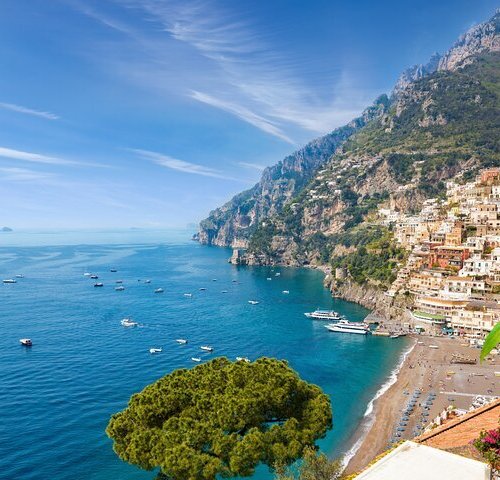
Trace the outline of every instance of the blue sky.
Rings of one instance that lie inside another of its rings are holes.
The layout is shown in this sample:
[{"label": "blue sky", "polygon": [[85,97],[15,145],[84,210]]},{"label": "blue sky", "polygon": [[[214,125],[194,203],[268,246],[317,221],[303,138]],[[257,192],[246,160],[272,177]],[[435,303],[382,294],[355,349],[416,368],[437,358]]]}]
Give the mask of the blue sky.
[{"label": "blue sky", "polygon": [[401,71],[412,64],[425,62],[434,51],[443,52],[469,27],[490,17],[499,3],[491,0],[389,1],[278,0],[269,1],[169,0],[0,0],[0,194],[3,201],[0,223],[14,228],[69,227],[176,227],[200,220],[211,210],[258,180],[261,170],[312,139],[351,120],[380,93],[389,92]]}]

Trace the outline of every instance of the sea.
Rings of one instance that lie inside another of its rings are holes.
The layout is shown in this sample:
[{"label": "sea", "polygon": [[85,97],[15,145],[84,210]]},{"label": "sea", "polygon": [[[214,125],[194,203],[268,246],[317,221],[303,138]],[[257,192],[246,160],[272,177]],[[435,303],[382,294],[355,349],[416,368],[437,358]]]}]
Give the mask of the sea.
[{"label": "sea", "polygon": [[[137,230],[120,231],[80,231],[0,232],[0,278],[4,279],[22,275],[15,284],[0,284],[0,479],[138,480],[155,478],[155,473],[141,470],[120,460],[114,453],[105,429],[111,415],[126,407],[129,397],[157,379],[179,368],[195,368],[192,356],[207,361],[217,356],[258,358],[264,356],[287,360],[303,379],[318,385],[330,396],[333,410],[333,429],[319,443],[322,450],[332,457],[342,456],[352,445],[354,432],[372,413],[373,398],[389,384],[406,346],[406,340],[332,333],[324,328],[325,322],[307,319],[303,313],[319,308],[334,309],[353,321],[361,321],[369,312],[361,306],[333,298],[323,286],[323,274],[315,269],[271,267],[238,267],[228,264],[230,249],[204,246],[190,240],[190,232],[182,230]],[[258,467],[253,479],[268,480],[274,477],[266,467]],[[137,328],[123,328],[119,321],[128,316],[140,324]],[[104,286],[98,289],[84,273],[96,273]],[[27,337],[32,339],[33,347],[23,347],[18,340]],[[212,345],[215,351],[210,354],[199,349],[201,345]],[[124,291],[115,291],[118,279],[123,281]],[[188,339],[188,345],[177,345],[176,338]],[[164,350],[152,356],[149,351],[153,346]],[[164,293],[153,293],[160,286]]]}]

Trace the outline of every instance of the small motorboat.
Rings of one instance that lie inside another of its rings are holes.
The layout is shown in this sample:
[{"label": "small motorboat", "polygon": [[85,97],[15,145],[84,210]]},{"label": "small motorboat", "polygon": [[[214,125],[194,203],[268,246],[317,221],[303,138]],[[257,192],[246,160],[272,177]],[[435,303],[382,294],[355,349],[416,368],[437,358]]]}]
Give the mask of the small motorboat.
[{"label": "small motorboat", "polygon": [[392,339],[396,338],[399,338],[399,335],[397,334],[393,334],[392,336],[391,334],[389,338],[394,338]]},{"label": "small motorboat", "polygon": [[86,271],[83,275],[83,276],[88,277],[92,276],[91,275],[91,273],[87,272]]},{"label": "small motorboat", "polygon": [[99,277],[97,276],[99,275],[94,274],[90,275],[90,278],[93,279],[98,279]]},{"label": "small motorboat", "polygon": [[267,277],[267,280],[270,281],[273,279],[271,277]]},{"label": "small motorboat", "polygon": [[32,340],[28,338],[24,338],[19,340],[22,345],[25,346],[32,346]]},{"label": "small motorboat", "polygon": [[146,279],[144,283],[149,284],[152,282],[150,281],[152,280],[148,279],[147,280]]},{"label": "small motorboat", "polygon": [[16,274],[15,276],[16,278],[20,278],[20,279],[24,278],[24,275],[22,274]]},{"label": "small motorboat", "polygon": [[255,300],[249,300],[248,303],[252,305],[256,305],[260,303],[259,302]]},{"label": "small motorboat", "polygon": [[201,346],[200,349],[208,352],[213,352],[213,347],[207,346]]},{"label": "small motorboat", "polygon": [[102,287],[105,285],[103,284],[104,283],[98,282],[94,284],[94,287]]},{"label": "small motorboat", "polygon": [[281,273],[276,273],[275,276],[277,277],[281,275]]},{"label": "small motorboat", "polygon": [[198,289],[200,290],[198,291],[206,291],[206,288],[202,287]]},{"label": "small motorboat", "polygon": [[17,281],[13,279],[4,279],[3,282],[5,284],[13,284],[17,283]]},{"label": "small motorboat", "polygon": [[215,278],[212,279],[213,283],[214,282],[218,280]]},{"label": "small motorboat", "polygon": [[113,268],[111,269],[110,270],[111,273],[116,273],[117,271],[118,270]]},{"label": "small motorboat", "polygon": [[188,297],[188,298],[192,297],[192,294],[190,293],[184,293],[183,295],[184,297]]},{"label": "small motorboat", "polygon": [[285,294],[289,294],[290,293],[289,290],[283,290],[282,293]]},{"label": "small motorboat", "polygon": [[160,287],[160,288],[155,289],[154,292],[155,293],[163,293],[164,291],[164,289]]},{"label": "small motorboat", "polygon": [[121,284],[123,283],[123,280],[116,280],[116,282],[114,283]]},{"label": "small motorboat", "polygon": [[162,352],[162,348],[150,348],[149,351],[152,354],[160,353]]},{"label": "small motorboat", "polygon": [[232,283],[237,283],[237,280],[232,280]]},{"label": "small motorboat", "polygon": [[121,320],[121,325],[125,327],[134,327],[138,326],[138,323],[134,321],[129,318],[125,318]]},{"label": "small motorboat", "polygon": [[184,339],[176,339],[176,341],[178,344],[182,344],[183,345],[188,343],[188,340]]},{"label": "small motorboat", "polygon": [[197,357],[191,357],[191,360],[195,362],[201,362],[201,358]]},{"label": "small motorboat", "polygon": [[221,293],[228,293],[228,291],[226,290],[222,290]]},{"label": "small motorboat", "polygon": [[115,291],[121,291],[125,290],[125,287],[121,285],[116,287],[115,286]]},{"label": "small motorboat", "polygon": [[246,357],[236,357],[236,361],[240,362],[241,361],[248,363],[250,363],[250,360]]}]

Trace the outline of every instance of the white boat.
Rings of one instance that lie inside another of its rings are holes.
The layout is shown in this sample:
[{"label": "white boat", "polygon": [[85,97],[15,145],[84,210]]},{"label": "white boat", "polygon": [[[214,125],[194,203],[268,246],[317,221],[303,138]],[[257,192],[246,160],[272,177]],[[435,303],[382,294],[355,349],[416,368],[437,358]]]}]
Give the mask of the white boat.
[{"label": "white boat", "polygon": [[276,273],[275,276],[277,277],[281,275],[281,273]]},{"label": "white boat", "polygon": [[191,360],[195,362],[201,362],[201,358],[197,357],[191,357]]},{"label": "white boat", "polygon": [[255,300],[249,300],[248,303],[252,305],[256,305],[260,303],[259,302]]},{"label": "white boat", "polygon": [[439,346],[435,345],[429,345],[428,347],[432,349],[439,349]]},{"label": "white boat", "polygon": [[163,293],[164,291],[164,289],[162,288],[158,288],[154,290],[154,293]]},{"label": "white boat", "polygon": [[152,282],[150,281],[152,280],[148,279],[147,280],[146,279],[144,283],[148,284]]},{"label": "white boat", "polygon": [[92,276],[91,275],[91,273],[87,272],[86,271],[83,275],[83,276],[88,277]]},{"label": "white boat", "polygon": [[313,312],[308,312],[303,314],[307,317],[319,320],[340,321],[344,318],[338,313],[332,310],[323,310],[317,309]]},{"label": "white boat", "polygon": [[228,293],[228,291],[226,290],[222,290],[221,293]]},{"label": "white boat", "polygon": [[271,277],[267,277],[267,280],[270,281],[273,279]]},{"label": "white boat", "polygon": [[162,348],[150,348],[149,351],[152,354],[160,353],[162,352]]},{"label": "white boat", "polygon": [[20,339],[20,343],[25,346],[32,346],[32,340],[28,338],[22,338],[24,339]]},{"label": "white boat", "polygon": [[188,342],[188,340],[184,339],[176,339],[176,342],[179,344],[187,344]]},{"label": "white boat", "polygon": [[184,297],[188,297],[188,298],[192,297],[192,294],[190,293],[184,293],[183,295]]},{"label": "white boat", "polygon": [[250,363],[250,360],[246,357],[236,357],[236,361],[242,361],[248,363]]},{"label": "white boat", "polygon": [[4,279],[3,282],[5,284],[12,284],[17,283],[17,281],[13,279]]},{"label": "white boat", "polygon": [[101,282],[98,282],[94,284],[94,287],[102,287],[105,285]]},{"label": "white boat", "polygon": [[129,318],[125,318],[121,320],[121,325],[125,327],[134,327],[138,326],[138,323],[134,321]]},{"label": "white boat", "polygon": [[201,346],[200,349],[208,352],[212,352],[213,351],[213,347],[207,346]]},{"label": "white boat", "polygon": [[393,334],[392,336],[391,334],[389,338],[394,338],[392,339],[399,338],[399,335],[397,334]]},{"label": "white boat", "polygon": [[360,334],[365,335],[369,333],[369,326],[363,323],[357,322],[350,322],[346,320],[340,320],[339,322],[326,325],[325,327],[330,331],[340,333],[345,333]]},{"label": "white boat", "polygon": [[121,291],[125,290],[125,287],[121,285],[116,287],[115,288],[116,291]]},{"label": "white boat", "polygon": [[92,279],[97,279],[99,278],[98,275],[94,274],[91,274],[90,277]]},{"label": "white boat", "polygon": [[282,293],[285,294],[289,294],[290,293],[289,290],[283,290]]},{"label": "white boat", "polygon": [[24,275],[22,274],[16,274],[15,277],[18,278],[24,278]]}]

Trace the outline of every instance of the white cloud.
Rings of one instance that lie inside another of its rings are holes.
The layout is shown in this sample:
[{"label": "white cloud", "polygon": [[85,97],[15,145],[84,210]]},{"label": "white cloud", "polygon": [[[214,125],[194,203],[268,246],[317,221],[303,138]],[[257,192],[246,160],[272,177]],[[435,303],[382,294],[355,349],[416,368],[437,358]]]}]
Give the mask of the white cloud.
[{"label": "white cloud", "polygon": [[[355,81],[345,73],[339,76],[336,69],[323,74],[322,87],[313,84],[304,63],[308,61],[292,52],[278,51],[256,28],[248,23],[236,9],[238,4],[232,3],[232,11],[222,9],[214,0],[173,0],[169,1],[147,0],[116,0],[112,5],[117,8],[121,7],[134,14],[134,30],[120,24],[118,29],[108,10],[105,14],[96,10],[89,14],[102,24],[129,34],[128,58],[123,57],[123,47],[118,55],[108,50],[112,62],[105,61],[123,76],[166,94],[185,94],[195,100],[227,112],[263,131],[288,143],[295,144],[292,136],[297,134],[297,128],[317,134],[323,134],[347,122],[357,115],[375,95],[370,92],[360,92],[355,86]],[[176,65],[175,72],[171,68],[173,61]],[[162,31],[169,35],[161,36]]]},{"label": "white cloud", "polygon": [[79,165],[79,163],[74,161],[64,159],[45,155],[36,153],[21,151],[3,147],[0,147],[0,157],[29,162],[54,165]]},{"label": "white cloud", "polygon": [[194,99],[204,103],[231,113],[241,119],[265,132],[266,132],[291,144],[295,142],[287,136],[275,123],[259,115],[240,105],[222,100],[201,92],[193,91],[190,96]]},{"label": "white cloud", "polygon": [[175,158],[168,155],[141,149],[133,149],[131,150],[144,159],[149,160],[163,167],[173,170],[185,173],[198,175],[229,180],[236,180],[235,178],[229,177],[214,169]]},{"label": "white cloud", "polygon": [[56,120],[60,118],[59,116],[51,112],[41,111],[33,109],[19,105],[8,103],[0,102],[0,108],[3,109],[34,116],[44,118],[50,120]]},{"label": "white cloud", "polygon": [[247,162],[239,162],[238,164],[243,167],[251,169],[254,169],[259,171],[263,171],[266,167],[266,166],[258,164]]},{"label": "white cloud", "polygon": [[16,182],[38,182],[54,178],[55,175],[50,173],[45,172],[41,172],[29,169],[14,167],[0,167],[0,178],[7,181]]}]

